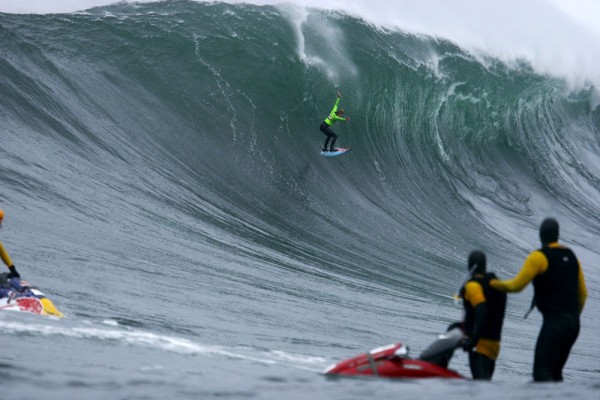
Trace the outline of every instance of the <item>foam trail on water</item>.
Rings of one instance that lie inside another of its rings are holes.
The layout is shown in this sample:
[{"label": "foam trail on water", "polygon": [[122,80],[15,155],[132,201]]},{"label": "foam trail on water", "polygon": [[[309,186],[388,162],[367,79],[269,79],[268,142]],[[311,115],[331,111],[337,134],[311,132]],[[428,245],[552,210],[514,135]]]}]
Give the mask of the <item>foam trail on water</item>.
[{"label": "foam trail on water", "polygon": [[0,321],[0,328],[4,334],[20,334],[44,336],[57,336],[104,341],[114,341],[124,345],[148,347],[183,354],[197,355],[202,354],[217,355],[269,364],[275,364],[273,360],[237,354],[218,346],[207,346],[199,344],[187,339],[133,330],[132,331],[103,329],[92,327],[67,327],[39,324],[25,324],[17,322]]}]

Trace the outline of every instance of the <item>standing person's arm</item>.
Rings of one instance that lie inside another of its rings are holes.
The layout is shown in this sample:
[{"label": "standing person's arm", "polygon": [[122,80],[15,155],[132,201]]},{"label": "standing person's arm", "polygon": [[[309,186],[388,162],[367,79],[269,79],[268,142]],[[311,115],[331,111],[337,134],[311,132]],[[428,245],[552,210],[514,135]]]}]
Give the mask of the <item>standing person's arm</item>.
[{"label": "standing person's arm", "polygon": [[496,279],[490,281],[490,286],[495,289],[504,292],[519,292],[523,290],[537,275],[546,271],[548,267],[548,261],[545,255],[540,251],[534,251],[527,257],[521,270],[513,279],[501,281]]}]

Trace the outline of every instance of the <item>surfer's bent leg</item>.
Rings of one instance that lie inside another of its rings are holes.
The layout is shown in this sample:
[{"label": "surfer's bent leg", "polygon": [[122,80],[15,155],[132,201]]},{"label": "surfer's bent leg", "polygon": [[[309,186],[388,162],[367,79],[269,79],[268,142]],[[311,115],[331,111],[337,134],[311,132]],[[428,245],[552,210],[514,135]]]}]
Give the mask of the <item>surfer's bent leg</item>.
[{"label": "surfer's bent leg", "polygon": [[320,127],[320,129],[327,137],[324,144],[323,149],[325,151],[327,151],[328,144],[331,139],[333,139],[331,145],[331,151],[334,147],[334,144],[337,138],[337,136],[325,122],[323,122]]},{"label": "surfer's bent leg", "polygon": [[332,152],[336,150],[335,147],[335,143],[337,139],[337,135],[334,134],[332,141],[331,140],[330,151]]}]

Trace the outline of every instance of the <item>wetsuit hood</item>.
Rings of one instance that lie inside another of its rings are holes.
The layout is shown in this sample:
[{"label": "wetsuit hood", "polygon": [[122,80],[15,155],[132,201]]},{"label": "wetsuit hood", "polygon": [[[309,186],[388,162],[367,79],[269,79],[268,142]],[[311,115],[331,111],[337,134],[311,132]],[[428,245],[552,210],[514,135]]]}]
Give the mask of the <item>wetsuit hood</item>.
[{"label": "wetsuit hood", "polygon": [[559,225],[557,221],[553,218],[546,218],[542,223],[540,227],[540,238],[542,245],[546,245],[550,243],[557,242],[559,237]]},{"label": "wetsuit hood", "polygon": [[486,258],[485,253],[479,250],[475,250],[470,253],[468,260],[468,269],[469,271],[473,270],[473,274],[478,273],[486,273]]}]

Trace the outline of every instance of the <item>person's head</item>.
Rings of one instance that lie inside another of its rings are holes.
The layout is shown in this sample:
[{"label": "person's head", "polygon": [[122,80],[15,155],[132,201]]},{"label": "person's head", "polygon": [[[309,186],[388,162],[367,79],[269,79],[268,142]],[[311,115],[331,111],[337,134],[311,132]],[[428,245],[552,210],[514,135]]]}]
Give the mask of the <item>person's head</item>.
[{"label": "person's head", "polygon": [[336,114],[338,117],[342,117],[344,115],[345,111],[342,109],[340,109],[336,111]]},{"label": "person's head", "polygon": [[1,208],[0,211],[0,227],[2,227],[2,223],[4,216],[4,212]]},{"label": "person's head", "polygon": [[542,245],[546,245],[550,243],[557,242],[559,237],[559,225],[557,221],[553,218],[545,218],[540,227],[540,238]]},{"label": "person's head", "polygon": [[468,259],[468,269],[470,272],[473,268],[473,273],[486,273],[486,258],[485,253],[479,250],[475,250],[470,253]]}]

